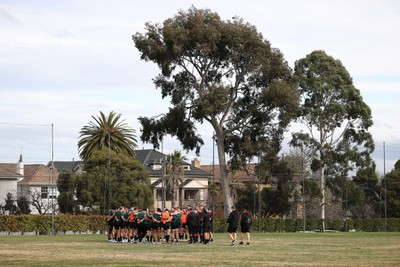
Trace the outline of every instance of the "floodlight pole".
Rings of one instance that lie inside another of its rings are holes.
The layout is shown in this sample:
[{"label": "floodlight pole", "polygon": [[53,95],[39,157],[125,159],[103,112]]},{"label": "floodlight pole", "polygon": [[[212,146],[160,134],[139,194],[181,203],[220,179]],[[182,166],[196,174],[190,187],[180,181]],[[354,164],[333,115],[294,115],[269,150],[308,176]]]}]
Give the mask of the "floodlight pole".
[{"label": "floodlight pole", "polygon": [[163,141],[161,142],[162,150],[162,185],[162,209],[164,210],[166,207],[166,172],[166,160],[165,156],[163,152]]},{"label": "floodlight pole", "polygon": [[54,236],[55,232],[55,222],[54,199],[54,125],[52,122],[51,127],[51,136],[52,142],[51,161],[51,173],[50,171],[51,177],[52,195],[52,233]]},{"label": "floodlight pole", "polygon": [[303,206],[303,231],[305,234],[306,230],[306,217],[305,194],[305,186],[304,169],[304,158],[303,147],[303,143],[301,146],[301,150],[302,168],[302,182],[303,186],[302,190],[303,200],[302,198]]},{"label": "floodlight pole", "polygon": [[384,206],[385,223],[384,225],[385,233],[387,230],[387,186],[386,169],[386,165],[385,160],[386,162],[385,142],[383,142],[383,151],[384,167],[383,165],[384,171],[384,199],[385,197]]},{"label": "floodlight pole", "polygon": [[214,212],[214,208],[215,202],[214,204],[215,198],[215,134],[213,131],[212,142],[212,153],[213,157],[212,162],[213,167],[212,170],[212,206],[211,211],[212,209],[212,229],[214,229],[214,219],[215,215]]},{"label": "floodlight pole", "polygon": [[261,199],[260,194],[260,156],[258,156],[258,232],[260,232],[260,231],[261,209],[260,205],[261,203],[260,204]]}]

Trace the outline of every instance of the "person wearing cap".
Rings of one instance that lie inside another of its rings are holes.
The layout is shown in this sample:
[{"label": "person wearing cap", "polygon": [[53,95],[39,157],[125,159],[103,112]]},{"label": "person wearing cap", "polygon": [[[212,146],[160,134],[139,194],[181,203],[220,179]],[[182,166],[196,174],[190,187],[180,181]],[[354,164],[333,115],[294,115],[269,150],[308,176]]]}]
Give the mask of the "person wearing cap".
[{"label": "person wearing cap", "polygon": [[231,212],[228,217],[227,222],[228,226],[227,231],[229,238],[230,236],[231,242],[231,246],[234,246],[236,243],[236,234],[238,227],[239,219],[240,215],[234,206],[231,207]]}]

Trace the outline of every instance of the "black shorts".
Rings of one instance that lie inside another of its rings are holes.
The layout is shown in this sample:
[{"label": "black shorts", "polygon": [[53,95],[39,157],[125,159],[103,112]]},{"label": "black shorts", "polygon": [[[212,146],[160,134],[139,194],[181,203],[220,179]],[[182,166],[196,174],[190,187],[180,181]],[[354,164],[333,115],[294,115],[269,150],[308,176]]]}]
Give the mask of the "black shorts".
[{"label": "black shorts", "polygon": [[171,229],[179,229],[180,225],[180,223],[172,223],[171,225]]},{"label": "black shorts", "polygon": [[114,223],[114,227],[115,229],[119,229],[123,228],[123,222],[119,221],[115,221]]},{"label": "black shorts", "polygon": [[160,223],[160,229],[161,227],[164,231],[165,230],[171,229],[171,222],[168,222],[164,223]]},{"label": "black shorts", "polygon": [[152,222],[152,230],[158,230],[160,227],[160,223],[158,222]]},{"label": "black shorts", "polygon": [[137,222],[136,221],[134,222],[129,222],[129,228],[132,229],[137,229]]},{"label": "black shorts", "polygon": [[250,226],[242,226],[241,228],[241,232],[244,233],[250,233]]},{"label": "black shorts", "polygon": [[204,233],[211,232],[212,225],[210,224],[205,224],[207,225],[203,225],[203,231]]},{"label": "black shorts", "polygon": [[187,223],[182,223],[181,226],[181,228],[187,228]]},{"label": "black shorts", "polygon": [[237,231],[237,227],[232,226],[228,226],[227,231],[229,233],[236,233]]}]

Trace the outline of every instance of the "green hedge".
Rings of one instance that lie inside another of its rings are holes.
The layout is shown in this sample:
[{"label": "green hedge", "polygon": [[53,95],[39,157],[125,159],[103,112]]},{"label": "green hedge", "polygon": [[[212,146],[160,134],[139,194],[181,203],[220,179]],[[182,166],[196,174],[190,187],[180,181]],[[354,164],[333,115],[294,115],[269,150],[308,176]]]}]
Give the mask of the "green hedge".
[{"label": "green hedge", "polygon": [[[50,215],[4,215],[0,217],[0,232],[35,232],[38,234],[47,234],[53,232],[53,217]],[[54,230],[58,233],[65,233],[66,231],[81,232],[91,231],[95,232],[99,231],[104,233],[106,230],[106,220],[104,216],[98,215],[56,215],[54,218]]]},{"label": "green hedge", "polygon": [[[348,219],[347,222],[340,220],[325,220],[325,230],[342,231],[352,231],[350,230],[369,232],[381,232],[385,231],[385,219],[378,218],[380,219]],[[259,222],[256,218],[253,222],[252,227],[253,231],[268,232],[298,232],[304,230],[304,221],[301,219],[286,219],[262,218]],[[305,226],[306,231],[322,231],[322,220],[318,219],[306,219]],[[400,218],[388,218],[386,222],[386,231],[393,232],[400,232]],[[227,228],[226,219],[222,218],[220,219],[216,219],[214,223],[214,232],[225,232]]]},{"label": "green hedge", "polygon": [[[38,234],[48,234],[53,232],[53,217],[50,215],[0,215],[0,232],[35,232]],[[54,218],[54,229],[56,233],[65,233],[66,231],[81,232],[96,232],[105,233],[107,227],[105,216],[97,215],[56,215]],[[385,219],[349,219],[345,222],[340,220],[325,221],[325,230],[344,231],[348,231],[352,230],[368,232],[381,232],[385,231]],[[303,231],[305,222],[301,219],[283,219],[263,218],[259,221],[255,219],[252,226],[253,231],[268,232],[294,232]],[[306,225],[306,231],[322,231],[322,221],[318,219],[307,219],[305,223]],[[386,231],[393,232],[400,232],[400,218],[390,218],[386,220]],[[225,218],[214,219],[214,232],[225,232],[227,227]]]}]

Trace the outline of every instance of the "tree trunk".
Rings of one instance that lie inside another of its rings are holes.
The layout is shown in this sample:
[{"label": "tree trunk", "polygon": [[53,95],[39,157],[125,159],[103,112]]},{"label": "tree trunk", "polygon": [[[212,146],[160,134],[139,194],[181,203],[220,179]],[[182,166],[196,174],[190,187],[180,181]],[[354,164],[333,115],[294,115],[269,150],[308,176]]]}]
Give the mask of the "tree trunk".
[{"label": "tree trunk", "polygon": [[320,169],[320,180],[321,198],[321,213],[322,227],[322,231],[325,232],[325,174],[324,176],[325,168],[325,163],[322,163],[322,165]]},{"label": "tree trunk", "polygon": [[230,182],[228,179],[228,171],[226,163],[224,144],[224,137],[222,132],[220,131],[216,131],[217,145],[219,164],[221,178],[222,192],[223,196],[224,214],[225,217],[228,217],[231,210],[231,206],[233,205],[233,202],[230,191]]}]

